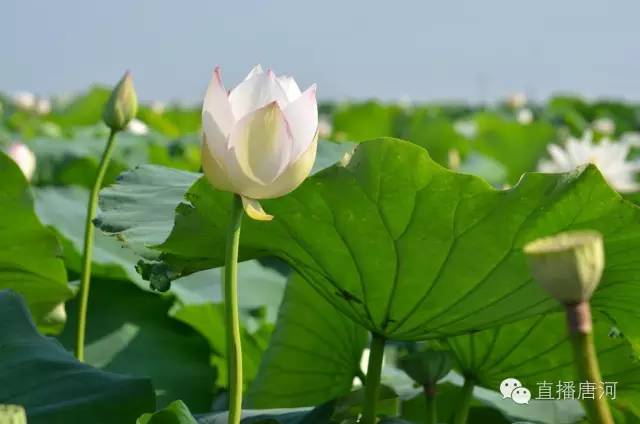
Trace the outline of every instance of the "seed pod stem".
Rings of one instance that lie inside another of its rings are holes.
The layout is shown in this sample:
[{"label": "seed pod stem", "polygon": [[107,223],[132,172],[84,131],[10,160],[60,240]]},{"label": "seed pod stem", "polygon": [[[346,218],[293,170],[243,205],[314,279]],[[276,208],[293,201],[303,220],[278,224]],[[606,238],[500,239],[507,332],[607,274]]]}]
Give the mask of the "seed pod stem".
[{"label": "seed pod stem", "polygon": [[586,301],[575,304],[565,304],[567,323],[577,374],[580,382],[593,384],[595,388],[594,399],[582,399],[590,421],[595,424],[614,424],[602,383],[602,378],[597,358],[593,337],[590,304]]}]

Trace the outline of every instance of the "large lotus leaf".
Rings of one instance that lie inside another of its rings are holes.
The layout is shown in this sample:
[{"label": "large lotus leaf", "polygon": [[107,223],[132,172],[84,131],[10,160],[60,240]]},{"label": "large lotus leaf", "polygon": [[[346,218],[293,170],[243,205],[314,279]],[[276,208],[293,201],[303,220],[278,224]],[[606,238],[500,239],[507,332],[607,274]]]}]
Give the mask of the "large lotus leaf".
[{"label": "large lotus leaf", "polygon": [[[606,309],[631,340],[639,340],[638,319],[640,312],[640,264],[634,259],[640,244],[640,210],[609,188],[594,165],[570,174],[526,174],[518,185],[508,190],[495,190],[480,178],[449,172],[432,161],[424,149],[400,140],[384,139],[362,143],[347,166],[336,165],[313,176],[286,197],[262,201],[264,209],[276,217],[272,222],[243,221],[240,255],[243,259],[272,254],[288,262],[335,306],[368,329],[394,339],[419,339],[454,335],[482,329],[556,309],[558,305],[532,280],[521,246],[535,238],[570,229],[591,228],[603,233],[607,252],[607,267],[593,303],[597,309]],[[187,193],[188,202],[177,207],[176,223],[169,238],[160,247],[171,274],[180,275],[222,265],[231,194],[216,191],[202,178]],[[617,319],[618,311],[624,312],[624,322]]]},{"label": "large lotus leaf", "polygon": [[[168,313],[174,302],[170,297],[142,291],[129,282],[97,279],[93,278],[91,288],[91,295],[87,318],[85,357],[86,363],[102,370],[117,373],[150,377],[156,391],[157,403],[161,407],[178,398],[183,399],[194,412],[208,411],[213,400],[215,373],[210,364],[210,349],[205,339],[187,326],[171,318]],[[68,303],[69,320],[59,340],[70,352],[75,346],[77,319],[77,301]]]},{"label": "large lotus leaf", "polygon": [[[535,398],[544,391],[543,384],[550,383],[554,398],[559,398],[558,385],[562,382],[573,381],[577,392],[581,382],[576,378],[571,346],[566,329],[564,313],[554,313],[519,321],[476,333],[450,338],[448,342],[455,356],[462,373],[476,380],[478,384],[497,391],[505,378],[516,378],[531,390]],[[600,366],[603,376],[603,382],[616,383],[616,398],[640,401],[640,363],[628,343],[615,327],[603,316],[599,316],[595,326],[594,333]],[[524,410],[529,406],[520,405]]]},{"label": "large lotus leaf", "polygon": [[296,407],[318,405],[349,393],[354,378],[358,373],[363,349],[368,341],[366,331],[337,311],[333,305],[323,298],[305,281],[299,275],[293,274],[288,283],[274,332],[262,361],[258,374],[247,393],[246,406],[252,408]]},{"label": "large lotus leaf", "polygon": [[[89,192],[85,188],[69,186],[71,187],[47,187],[34,189],[36,210],[43,223],[52,226],[57,233],[63,247],[64,257],[67,268],[78,274],[81,272],[82,250],[83,252],[86,211],[89,196]],[[115,279],[129,279],[144,288],[148,288],[148,283],[144,282],[134,268],[139,257],[128,249],[123,249],[120,242],[97,231],[94,237],[92,275],[96,277]]]},{"label": "large lotus leaf", "polygon": [[130,377],[101,371],[79,362],[56,341],[42,336],[37,331],[21,298],[10,290],[0,291],[0,404],[15,404],[24,406],[30,424],[80,424],[91,423],[104,424],[133,422],[141,413],[155,410],[155,398],[152,386],[148,379]]},{"label": "large lotus leaf", "polygon": [[[119,242],[128,247],[122,255],[127,255],[132,252],[147,259],[155,259],[159,253],[146,247],[161,242],[170,232],[173,222],[174,210],[183,198],[185,193],[200,174],[152,165],[143,165],[121,175],[115,185],[102,190],[100,200],[101,212],[95,222],[105,233],[116,236]],[[217,269],[188,275],[174,282],[172,293],[177,298],[169,313],[172,317],[190,326],[205,337],[212,351],[212,362],[217,368],[216,384],[224,387],[226,383],[226,348],[221,281],[221,270]],[[255,262],[240,264],[239,278],[241,317],[243,323],[244,359],[245,377],[248,382],[255,376],[270,333],[265,325],[274,321],[283,291],[286,277]],[[266,311],[266,316],[255,318],[255,314],[261,315],[261,310]]]},{"label": "large lotus leaf", "polygon": [[[153,165],[143,165],[121,175],[115,184],[102,190],[100,194],[100,212],[95,220],[96,224],[103,232],[117,237],[119,241],[143,257],[150,259],[156,259],[160,252],[147,247],[159,244],[167,238],[173,226],[175,208],[180,204],[189,188],[201,175],[194,173]],[[318,146],[318,152],[312,173],[314,173],[333,164],[354,148],[354,143],[337,143],[321,141]]]},{"label": "large lotus leaf", "polygon": [[153,165],[142,165],[119,176],[115,184],[102,190],[100,194],[100,211],[95,220],[96,225],[106,234],[115,235],[120,242],[141,256],[152,259],[158,256],[158,252],[150,250],[148,246],[160,243],[168,236],[173,224],[174,210],[181,201],[189,187],[199,178],[200,174]]},{"label": "large lotus leaf", "polygon": [[[223,305],[220,268],[193,274],[174,282],[172,294],[174,299],[160,298],[155,294],[146,294],[116,281],[94,281],[89,319],[87,362],[114,372],[137,372],[143,370],[152,377],[159,392],[159,404],[180,396],[196,411],[204,410],[211,400],[211,390],[216,380],[219,386],[226,386],[226,354]],[[274,323],[287,277],[254,261],[240,264],[240,302],[245,334],[245,375],[249,381],[255,376],[270,332],[255,332],[266,323]],[[46,187],[36,189],[37,209],[44,221],[55,228],[63,242],[65,261],[70,269],[80,272],[85,210],[88,193],[81,187]],[[135,266],[138,257],[132,250],[124,248],[116,239],[97,232],[95,236],[93,276],[115,280],[130,280],[146,290],[149,286],[136,271]],[[218,372],[215,381],[210,371],[207,345],[197,345],[197,337],[179,326],[168,315],[190,326],[208,340]],[[75,318],[75,303],[71,303],[69,324],[63,336],[64,343],[72,350],[74,344]],[[166,362],[190,362],[189,373],[174,373]],[[140,352],[156,346],[167,351],[151,360]],[[188,350],[187,357],[183,358],[175,347]],[[180,200],[176,200],[166,210],[171,211]],[[181,375],[190,378],[188,385],[181,379]],[[177,172],[177,176],[189,176],[193,174]],[[128,309],[130,302],[138,306]],[[144,358],[143,363],[138,363],[137,358]],[[176,199],[183,198],[180,191]],[[254,314],[263,315],[259,320]],[[181,388],[189,388],[188,394]],[[145,173],[143,166],[139,171]]]},{"label": "large lotus leaf", "polygon": [[[152,377],[159,392],[159,404],[180,396],[196,411],[205,410],[211,400],[211,388],[216,380],[219,386],[226,386],[226,362],[221,359],[225,354],[224,320],[220,269],[193,274],[174,282],[172,294],[175,299],[159,298],[154,294],[146,294],[116,281],[95,281],[92,288],[87,353],[88,363],[116,372],[137,372],[143,370]],[[286,277],[253,261],[240,264],[240,299],[244,327],[253,330],[245,335],[245,376],[250,379],[254,378],[270,332],[253,334],[265,321],[273,324],[282,295]],[[88,193],[81,187],[47,187],[36,189],[37,209],[41,218],[56,229],[63,244],[66,265],[74,271],[79,273],[83,239],[85,209]],[[137,255],[129,249],[124,249],[116,239],[97,232],[95,236],[92,274],[96,277],[132,281],[147,291],[149,286],[135,270]],[[210,344],[218,370],[215,380],[210,372],[207,345],[197,346],[196,337],[186,330],[175,332],[176,323],[167,317],[168,310],[170,316],[184,322],[203,335]],[[63,339],[69,348],[73,349],[75,325],[75,302],[67,306],[71,313]],[[138,352],[156,345],[165,352],[151,360]],[[189,373],[175,373],[165,362],[189,363]],[[183,358],[175,347],[188,350],[187,356],[193,359]],[[262,314],[263,309],[266,314],[260,319],[253,318],[253,314]],[[182,381],[181,376],[189,377],[189,385]],[[135,302],[136,308],[127,308],[130,302]],[[144,358],[143,363],[138,363],[137,358]]]},{"label": "large lotus leaf", "polygon": [[35,213],[30,188],[21,171],[9,157],[0,152],[0,289],[10,288],[24,296],[38,326],[44,331],[60,331],[64,322],[64,309],[62,303],[73,296],[73,292],[68,285],[64,264],[60,257],[60,247],[54,233],[42,225]]}]

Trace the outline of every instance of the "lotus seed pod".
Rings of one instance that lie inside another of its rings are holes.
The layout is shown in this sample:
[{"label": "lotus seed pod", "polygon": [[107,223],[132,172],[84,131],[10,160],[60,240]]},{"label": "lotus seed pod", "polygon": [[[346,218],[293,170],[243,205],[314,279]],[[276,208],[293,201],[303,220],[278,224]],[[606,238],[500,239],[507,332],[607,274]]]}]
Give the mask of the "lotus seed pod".
[{"label": "lotus seed pod", "polygon": [[0,424],[27,424],[26,414],[24,408],[18,405],[0,405]]},{"label": "lotus seed pod", "polygon": [[452,362],[448,351],[436,349],[428,349],[423,351],[412,353],[400,359],[399,364],[401,369],[404,371],[417,383],[424,386],[433,386],[448,374],[452,367]]},{"label": "lotus seed pod", "polygon": [[118,83],[113,90],[109,99],[105,106],[103,113],[103,119],[107,126],[114,131],[120,131],[126,128],[128,124],[136,115],[138,106],[136,93],[132,81],[131,75],[128,71]]},{"label": "lotus seed pod", "polygon": [[542,238],[527,244],[524,248],[524,252],[527,256],[534,277],[545,291],[562,303],[567,304],[574,304],[589,300],[597,287],[599,283],[604,267],[604,248],[601,234],[595,231],[575,231],[562,233],[549,237]]}]

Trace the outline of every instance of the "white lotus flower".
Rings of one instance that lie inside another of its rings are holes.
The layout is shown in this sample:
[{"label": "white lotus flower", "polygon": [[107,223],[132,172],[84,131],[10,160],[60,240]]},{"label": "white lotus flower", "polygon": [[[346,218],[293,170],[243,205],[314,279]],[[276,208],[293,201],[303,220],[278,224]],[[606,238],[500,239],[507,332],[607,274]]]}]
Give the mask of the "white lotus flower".
[{"label": "white lotus flower", "polygon": [[257,200],[279,197],[291,192],[300,185],[310,172],[316,156],[318,128],[318,115],[315,83],[302,94],[294,78],[287,76],[276,77],[272,71],[264,72],[258,64],[240,84],[228,93],[222,82],[219,66],[215,71],[205,96],[202,115],[203,135],[202,159],[204,172],[210,183],[217,189],[236,193],[242,196],[244,208],[248,215],[255,219],[268,220],[273,218],[264,212]]},{"label": "white lotus flower", "polygon": [[517,120],[520,124],[525,125],[526,125],[530,124],[533,120],[533,114],[531,110],[527,108],[521,108],[517,113]]},{"label": "white lotus flower", "polygon": [[33,109],[35,107],[37,99],[34,93],[24,91],[20,91],[13,94],[12,99],[15,105],[22,109],[29,110]]},{"label": "white lotus flower", "polygon": [[147,125],[145,123],[138,119],[135,118],[131,120],[127,126],[127,131],[132,134],[137,135],[146,135],[149,133],[149,129]]},{"label": "white lotus flower", "polygon": [[548,150],[551,160],[543,160],[539,163],[538,170],[542,172],[554,173],[569,172],[580,166],[590,163],[596,165],[607,181],[614,189],[620,192],[632,192],[640,190],[640,186],[635,180],[636,173],[640,171],[640,162],[627,160],[630,148],[627,143],[615,142],[604,138],[597,143],[593,143],[591,131],[586,131],[581,139],[570,137],[566,142],[564,148],[555,144],[548,145]]},{"label": "white lotus flower", "polygon": [[33,152],[25,145],[19,142],[15,142],[7,149],[7,153],[9,157],[11,157],[21,170],[25,176],[27,180],[30,180],[32,177],[36,167],[36,158]]}]

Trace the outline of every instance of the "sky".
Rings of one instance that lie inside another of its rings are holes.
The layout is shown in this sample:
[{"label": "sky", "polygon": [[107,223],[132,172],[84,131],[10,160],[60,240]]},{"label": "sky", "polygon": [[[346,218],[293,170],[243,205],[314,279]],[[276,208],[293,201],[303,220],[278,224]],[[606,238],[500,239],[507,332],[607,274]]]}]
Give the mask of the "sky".
[{"label": "sky", "polygon": [[589,97],[640,99],[640,2],[636,0],[535,0],[450,0],[446,1],[276,0],[210,1],[200,0],[120,0],[98,1],[74,0],[3,0],[0,9],[0,36],[4,51],[0,66],[0,91],[11,93],[25,89],[44,96],[77,92],[94,83],[114,84],[126,69],[132,71],[139,98],[146,100],[197,102],[202,97],[214,66],[220,65],[227,88],[234,86],[256,64],[295,76],[302,88],[316,82],[321,100],[366,99],[430,101],[443,100],[492,101],[514,92],[525,92],[531,98],[540,100],[556,92],[573,92]]}]

